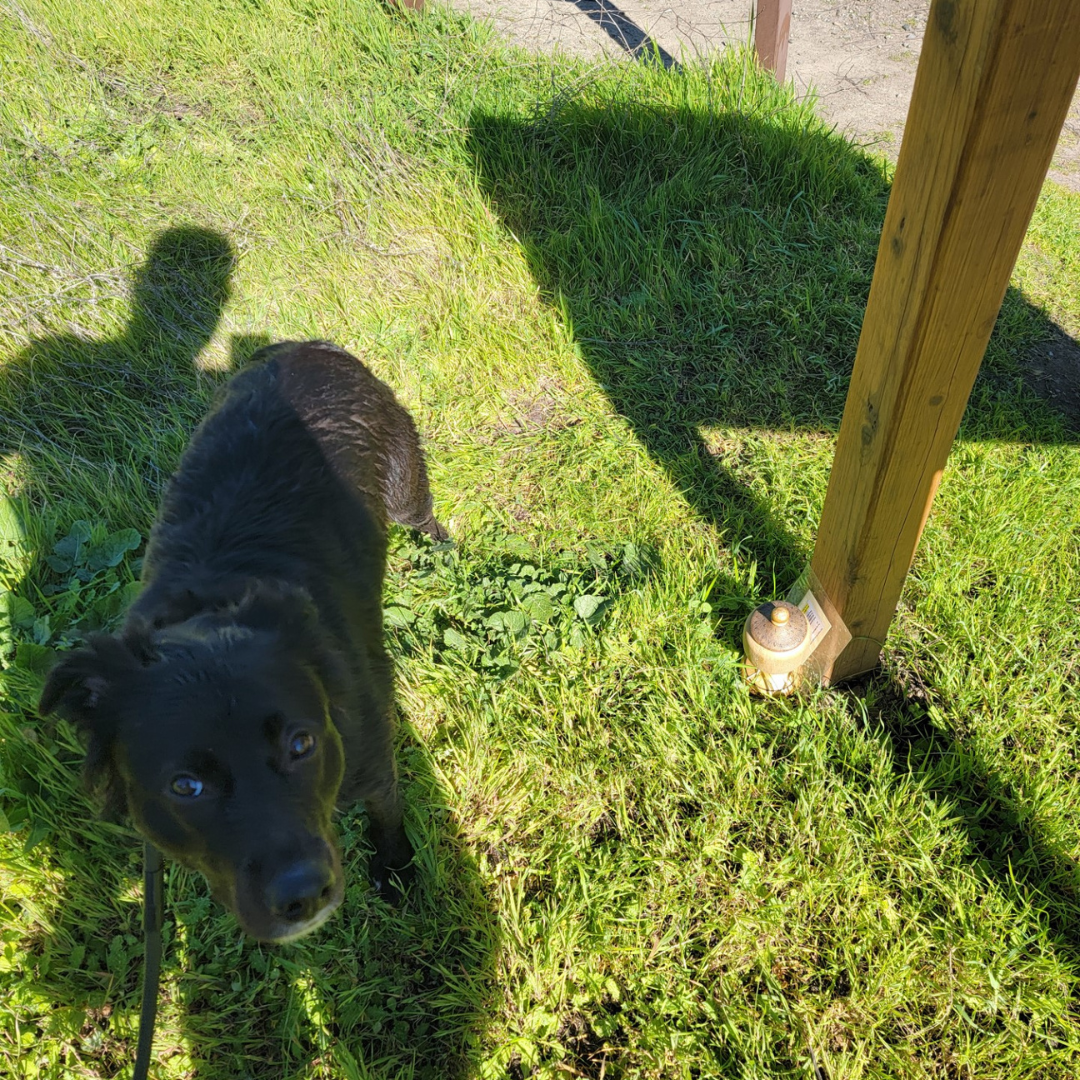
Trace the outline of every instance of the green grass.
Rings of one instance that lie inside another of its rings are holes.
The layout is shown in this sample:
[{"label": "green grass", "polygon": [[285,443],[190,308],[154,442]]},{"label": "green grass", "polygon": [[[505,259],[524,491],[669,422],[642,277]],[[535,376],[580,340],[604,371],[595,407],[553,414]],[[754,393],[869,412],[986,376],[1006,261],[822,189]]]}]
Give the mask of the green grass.
[{"label": "green grass", "polygon": [[737,52],[669,74],[653,63],[591,67],[510,52],[474,23],[438,9],[416,19],[358,0],[119,0],[114,4],[0,0],[0,451],[3,455],[0,551],[0,1074],[14,1078],[131,1075],[141,963],[139,843],[126,827],[96,820],[78,784],[80,751],[70,727],[34,717],[34,701],[53,651],[116,619],[131,592],[161,486],[217,385],[264,340],[321,336],[351,347],[400,392],[427,437],[437,511],[457,543],[441,549],[396,532],[386,601],[403,717],[400,752],[419,885],[397,913],[368,895],[363,814],[341,822],[350,884],[342,911],[312,939],[276,950],[247,941],[194,874],[172,867],[155,1075],[165,1078],[829,1077],[1068,1078],[1080,1073],[1080,795],[1076,697],[1080,648],[1080,463],[1074,429],[1026,387],[1027,356],[1053,326],[1080,328],[1080,197],[1050,186],[1043,194],[876,677],[799,701],[759,702],[744,693],[738,671],[741,620],[755,603],[786,591],[811,551],[888,193],[889,169],[838,138]]}]

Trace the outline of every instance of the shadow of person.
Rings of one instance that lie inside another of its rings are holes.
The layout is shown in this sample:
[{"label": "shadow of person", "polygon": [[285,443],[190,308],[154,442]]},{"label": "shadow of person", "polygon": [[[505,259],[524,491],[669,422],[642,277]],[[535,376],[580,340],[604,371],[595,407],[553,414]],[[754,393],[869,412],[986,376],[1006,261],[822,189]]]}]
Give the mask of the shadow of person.
[{"label": "shadow of person", "polygon": [[[389,1058],[409,1064],[410,1076],[471,1076],[495,958],[495,920],[468,845],[441,809],[449,804],[429,754],[404,727],[401,768],[421,867],[413,892],[400,912],[373,896],[367,878],[366,819],[355,807],[342,815],[340,830],[349,884],[343,907],[319,934],[287,948],[271,948],[244,938],[235,921],[211,901],[201,877],[167,863],[163,974],[151,1069],[181,1054],[198,1076],[305,1073],[332,1059],[350,1076]],[[120,334],[94,341],[68,333],[39,337],[0,367],[0,448],[14,464],[16,526],[30,562],[13,591],[48,607],[41,635],[63,629],[70,640],[83,632],[98,579],[74,584],[45,559],[56,533],[78,519],[147,532],[163,487],[215,387],[229,371],[201,372],[199,358],[218,328],[237,258],[229,239],[209,229],[185,225],[161,233],[132,277],[130,315]],[[0,710],[0,758],[11,825],[25,832],[25,849],[12,868],[40,893],[30,904],[5,894],[5,915],[30,928],[18,938],[28,966],[18,1007],[23,1028],[37,1033],[36,1060],[97,1075],[115,1075],[130,1066],[135,1051],[142,966],[140,843],[130,827],[97,819],[75,784],[83,756],[70,725],[33,717],[41,680],[32,672],[4,673],[9,709]],[[225,368],[239,367],[266,338],[233,336]]]},{"label": "shadow of person", "polygon": [[154,241],[143,264],[133,272],[129,320],[120,335],[104,340],[89,340],[67,333],[38,338],[4,364],[0,387],[0,451],[17,454],[20,492],[35,507],[67,500],[79,507],[77,512],[146,529],[158,494],[209,394],[210,381],[195,364],[219,324],[236,258],[231,241],[216,231],[196,226],[180,226],[163,231]]},{"label": "shadow of person", "polygon": [[[63,574],[47,561],[54,542],[78,519],[115,529],[133,526],[146,535],[158,496],[211,389],[196,362],[220,323],[236,261],[232,242],[214,230],[186,224],[160,232],[130,278],[128,319],[119,334],[97,340],[66,332],[37,337],[0,364],[0,454],[6,467],[0,481],[9,527],[18,533],[13,559],[0,565],[2,583],[38,616],[32,629],[26,627],[3,675],[8,708],[2,714],[6,807],[26,833],[23,871],[40,889],[40,919],[28,952],[36,957],[35,985],[42,998],[54,1003],[37,1022],[45,1028],[44,1058],[91,1060],[111,1075],[131,1058],[109,1017],[121,999],[127,1014],[138,991],[141,947],[139,890],[140,846],[131,830],[96,818],[75,784],[84,754],[69,726],[34,717],[49,647],[83,633],[97,601],[106,601],[114,617],[120,587],[132,571],[126,564],[95,577],[73,565]],[[18,650],[41,652],[35,665],[22,667]],[[32,1025],[37,1016],[24,1002],[24,1022]]]}]

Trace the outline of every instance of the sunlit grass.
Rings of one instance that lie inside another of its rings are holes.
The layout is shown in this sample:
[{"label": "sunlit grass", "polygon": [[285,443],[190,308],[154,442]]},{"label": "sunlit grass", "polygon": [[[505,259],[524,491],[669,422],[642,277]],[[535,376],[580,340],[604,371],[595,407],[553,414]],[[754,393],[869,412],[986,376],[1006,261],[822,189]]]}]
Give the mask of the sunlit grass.
[{"label": "sunlit grass", "polygon": [[67,725],[36,720],[32,707],[52,651],[117,618],[137,573],[137,551],[121,552],[124,529],[146,536],[163,483],[220,381],[267,339],[328,337],[354,350],[399,391],[426,436],[437,510],[457,544],[440,550],[395,532],[386,603],[402,713],[400,760],[419,874],[406,906],[393,912],[368,893],[363,813],[349,809],[341,823],[349,886],[341,912],[311,939],[276,950],[246,940],[188,870],[169,869],[167,942],[155,1066],[159,1077],[905,1077],[1074,1077],[1080,1067],[1076,695],[1080,633],[1080,470],[1075,433],[1027,388],[1025,358],[1055,322],[1075,336],[1080,320],[1080,199],[1055,188],[1044,192],[876,678],[797,701],[764,703],[748,698],[737,675],[742,618],[755,602],[784,592],[811,552],[888,192],[888,168],[847,145],[737,53],[674,73],[651,64],[591,66],[512,53],[472,22],[438,8],[417,19],[359,0],[124,0],[114,5],[0,0],[0,480],[7,498],[0,514],[0,789],[0,1072],[14,1077],[125,1076],[134,1055],[141,953],[138,843],[126,827],[96,820],[78,788],[79,746]]}]

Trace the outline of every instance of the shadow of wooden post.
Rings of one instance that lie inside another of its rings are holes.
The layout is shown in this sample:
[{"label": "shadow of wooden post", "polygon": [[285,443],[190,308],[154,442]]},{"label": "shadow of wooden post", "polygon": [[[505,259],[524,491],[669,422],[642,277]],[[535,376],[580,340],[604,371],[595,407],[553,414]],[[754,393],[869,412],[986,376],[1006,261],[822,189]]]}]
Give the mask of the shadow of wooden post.
[{"label": "shadow of wooden post", "polygon": [[1080,74],[1080,25],[1074,0],[933,0],[812,562],[814,573],[853,636],[824,677],[834,683],[875,667],[1013,269]]}]

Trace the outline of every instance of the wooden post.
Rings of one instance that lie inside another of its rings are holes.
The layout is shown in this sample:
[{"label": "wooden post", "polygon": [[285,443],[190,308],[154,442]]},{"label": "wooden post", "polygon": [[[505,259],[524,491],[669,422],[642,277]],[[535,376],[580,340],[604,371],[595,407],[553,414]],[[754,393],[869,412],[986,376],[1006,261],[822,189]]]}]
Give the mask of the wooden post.
[{"label": "wooden post", "polygon": [[1080,74],[1080,13],[1076,0],[933,0],[811,567],[853,636],[825,676],[834,683],[876,666],[881,649]]},{"label": "wooden post", "polygon": [[785,78],[791,15],[792,0],[757,0],[755,24],[755,49],[760,62],[763,67],[774,72],[778,82],[784,82]]}]

